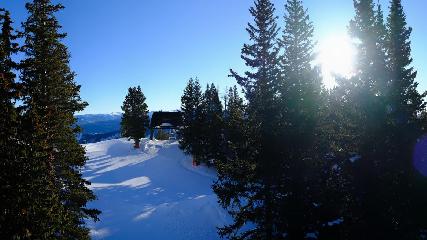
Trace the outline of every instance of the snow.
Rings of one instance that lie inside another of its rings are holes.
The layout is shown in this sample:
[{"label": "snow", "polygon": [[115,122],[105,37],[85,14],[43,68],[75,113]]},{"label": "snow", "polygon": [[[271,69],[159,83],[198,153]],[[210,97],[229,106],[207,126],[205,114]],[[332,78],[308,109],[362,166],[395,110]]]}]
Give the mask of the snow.
[{"label": "snow", "polygon": [[231,218],[224,209],[219,206],[216,195],[212,191],[211,186],[216,177],[216,173],[214,169],[201,166],[196,167],[192,166],[191,158],[183,154],[176,141],[156,141],[142,140],[140,150],[133,149],[133,144],[125,139],[117,139],[84,145],[87,151],[88,160],[83,172],[84,177],[93,183],[89,186],[99,199],[90,203],[88,207],[95,207],[103,212],[100,216],[101,222],[88,222],[92,238],[97,239],[195,239],[219,239],[216,228],[231,223]]},{"label": "snow", "polygon": [[357,155],[353,155],[353,156],[349,158],[349,162],[350,161],[353,163],[361,159],[361,156],[356,154]]},{"label": "snow", "polygon": [[338,225],[344,222],[343,218],[339,218],[335,220],[327,223],[328,226],[331,226]]},{"label": "snow", "polygon": [[122,183],[115,183],[111,184],[105,183],[95,183],[90,186],[88,187],[93,190],[98,189],[102,189],[115,187],[119,186],[133,188],[141,188],[148,185],[150,183],[150,179],[146,177],[140,177],[136,178],[121,182]]}]

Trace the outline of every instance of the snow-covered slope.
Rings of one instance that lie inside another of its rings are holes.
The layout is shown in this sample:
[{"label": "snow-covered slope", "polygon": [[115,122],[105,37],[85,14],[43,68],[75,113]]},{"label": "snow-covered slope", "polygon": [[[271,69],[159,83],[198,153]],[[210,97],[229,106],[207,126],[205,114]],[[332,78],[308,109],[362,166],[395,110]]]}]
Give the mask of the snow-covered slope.
[{"label": "snow-covered slope", "polygon": [[84,177],[92,182],[91,187],[99,199],[89,205],[102,210],[101,221],[96,223],[88,222],[93,239],[187,239],[219,239],[216,232],[216,227],[222,226],[231,220],[229,216],[218,204],[216,196],[211,189],[211,185],[216,176],[215,170],[202,167],[192,167],[190,158],[186,156],[179,150],[177,142],[161,141],[143,141],[141,150],[133,150],[132,143],[124,139],[118,139],[85,145],[89,159],[84,170]]}]

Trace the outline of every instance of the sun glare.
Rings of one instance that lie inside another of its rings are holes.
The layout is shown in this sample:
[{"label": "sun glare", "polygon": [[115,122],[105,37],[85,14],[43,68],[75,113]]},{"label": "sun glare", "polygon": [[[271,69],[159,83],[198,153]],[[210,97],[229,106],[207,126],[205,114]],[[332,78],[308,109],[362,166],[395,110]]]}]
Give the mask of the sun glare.
[{"label": "sun glare", "polygon": [[340,76],[349,77],[353,73],[354,65],[354,60],[356,56],[356,49],[350,37],[346,35],[335,35],[324,39],[320,41],[318,53],[317,62],[321,67],[322,71],[324,85],[328,88],[331,88],[336,85],[335,76]]}]

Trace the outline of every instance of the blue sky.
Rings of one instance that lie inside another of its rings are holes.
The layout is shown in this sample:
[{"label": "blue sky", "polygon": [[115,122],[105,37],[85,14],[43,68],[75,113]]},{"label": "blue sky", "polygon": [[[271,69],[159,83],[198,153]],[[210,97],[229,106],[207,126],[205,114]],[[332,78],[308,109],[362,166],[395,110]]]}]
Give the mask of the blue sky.
[{"label": "blue sky", "polygon": [[[225,88],[235,84],[234,80],[227,77],[230,67],[241,72],[245,69],[240,56],[241,45],[249,40],[245,29],[247,22],[252,20],[247,8],[253,4],[252,0],[126,0],[61,0],[62,4],[67,8],[57,15],[68,37],[65,41],[72,55],[71,64],[77,75],[76,81],[82,85],[81,96],[91,105],[82,113],[107,113],[119,111],[128,87],[140,85],[145,93],[150,110],[171,110],[178,109],[180,105],[180,97],[188,79],[197,76],[203,85],[213,81],[223,93]],[[345,33],[349,21],[354,15],[352,0],[304,0],[315,26],[315,38],[319,41],[330,36]],[[413,26],[412,43],[414,65],[418,72],[418,80],[421,90],[427,90],[427,32],[425,12],[427,1],[403,0],[409,26]],[[25,0],[0,0],[0,6],[10,10],[17,26],[26,18]],[[284,0],[274,0],[279,17],[283,14]],[[385,9],[388,9],[388,1],[381,0]],[[282,26],[282,18],[278,24]]]}]

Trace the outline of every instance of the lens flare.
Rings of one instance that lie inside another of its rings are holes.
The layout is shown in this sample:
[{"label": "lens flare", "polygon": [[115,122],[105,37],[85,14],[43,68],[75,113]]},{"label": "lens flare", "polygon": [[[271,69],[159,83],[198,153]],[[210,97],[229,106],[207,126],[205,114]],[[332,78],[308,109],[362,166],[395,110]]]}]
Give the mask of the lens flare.
[{"label": "lens flare", "polygon": [[423,176],[427,176],[427,135],[426,135],[421,138],[418,141],[415,147],[413,157],[413,162],[414,166]]}]

